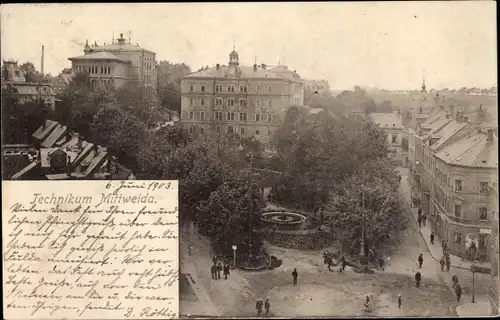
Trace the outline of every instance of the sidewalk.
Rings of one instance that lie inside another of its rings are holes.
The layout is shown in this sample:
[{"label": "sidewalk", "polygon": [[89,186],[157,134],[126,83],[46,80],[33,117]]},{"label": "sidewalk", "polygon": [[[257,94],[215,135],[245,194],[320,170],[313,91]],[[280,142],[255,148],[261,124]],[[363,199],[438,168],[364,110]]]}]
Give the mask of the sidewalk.
[{"label": "sidewalk", "polygon": [[[434,245],[430,244],[431,224],[432,222],[428,220],[425,226],[423,225],[419,228],[422,235],[429,249],[429,252],[432,258],[439,262],[442,256],[442,249],[441,240],[437,234],[435,234]],[[473,262],[469,261],[465,261],[460,257],[450,254],[451,266],[462,269],[472,270],[471,269]],[[405,175],[401,180],[400,187],[405,199],[409,206],[411,202],[410,195],[410,187]],[[413,219],[417,220],[418,214],[418,208],[411,208]],[[491,263],[487,262],[477,263],[475,264],[479,266],[491,268]]]}]

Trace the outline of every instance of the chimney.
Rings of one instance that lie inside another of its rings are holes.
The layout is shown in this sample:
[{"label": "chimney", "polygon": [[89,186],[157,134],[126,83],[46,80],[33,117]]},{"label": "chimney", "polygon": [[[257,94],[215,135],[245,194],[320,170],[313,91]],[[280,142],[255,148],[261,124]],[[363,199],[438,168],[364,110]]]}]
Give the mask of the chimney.
[{"label": "chimney", "polygon": [[266,64],[261,64],[261,67],[264,69],[266,69]]},{"label": "chimney", "polygon": [[446,119],[449,119],[450,118],[450,114],[448,113],[446,113]]},{"label": "chimney", "polygon": [[94,156],[96,156],[99,150],[98,145],[96,144],[93,145]]},{"label": "chimney", "polygon": [[493,129],[488,129],[487,132],[487,141],[493,141]]},{"label": "chimney", "polygon": [[460,123],[462,122],[460,111],[457,111],[456,113],[455,120]]},{"label": "chimney", "polygon": [[44,45],[42,45],[41,61],[41,73],[43,77],[44,74]]},{"label": "chimney", "polygon": [[450,107],[450,113],[453,114],[455,113],[455,108],[452,104]]},{"label": "chimney", "polygon": [[216,70],[219,70],[220,69],[220,65],[218,62],[216,65]]},{"label": "chimney", "polygon": [[257,71],[257,64],[254,64],[253,66],[253,70],[256,71]]}]

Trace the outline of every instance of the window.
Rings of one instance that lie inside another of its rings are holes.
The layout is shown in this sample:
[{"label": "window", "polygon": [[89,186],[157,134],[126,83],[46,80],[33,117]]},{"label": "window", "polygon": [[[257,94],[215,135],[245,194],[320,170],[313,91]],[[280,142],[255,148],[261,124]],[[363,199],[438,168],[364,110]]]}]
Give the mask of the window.
[{"label": "window", "polygon": [[233,133],[234,131],[233,127],[231,126],[229,126],[227,130],[228,133]]},{"label": "window", "polygon": [[204,132],[204,128],[202,128],[204,127],[200,128],[201,135],[202,134],[206,133]]},{"label": "window", "polygon": [[258,136],[260,134],[259,130],[256,130],[255,134]]},{"label": "window", "polygon": [[240,121],[247,121],[247,113],[240,113]]},{"label": "window", "polygon": [[259,93],[260,93],[260,87],[258,84],[256,87],[256,92]]},{"label": "window", "polygon": [[190,91],[193,91],[194,90],[194,86],[192,85],[190,85]]},{"label": "window", "polygon": [[215,99],[215,105],[218,106],[222,106],[223,104],[223,99],[218,97]]},{"label": "window", "polygon": [[232,98],[229,98],[227,101],[227,106],[234,106],[234,101],[236,101]]},{"label": "window", "polygon": [[457,232],[455,232],[454,235],[454,243],[460,244],[462,241],[462,234]]},{"label": "window", "polygon": [[480,182],[480,193],[488,193],[489,191],[489,186],[488,182]]},{"label": "window", "polygon": [[218,92],[222,92],[223,88],[223,86],[219,84],[215,86],[215,91]]},{"label": "window", "polygon": [[239,88],[239,92],[244,93],[248,92],[247,91],[247,87],[244,85],[240,85]]},{"label": "window", "polygon": [[235,119],[235,114],[232,112],[229,113],[228,111],[227,116],[227,120],[231,120],[234,121]]},{"label": "window", "polygon": [[205,87],[203,84],[201,87],[201,91],[204,92],[205,92]]},{"label": "window", "polygon": [[191,111],[189,113],[189,118],[191,121],[194,117],[194,113],[195,112]]},{"label": "window", "polygon": [[272,115],[271,114],[267,114],[267,122],[271,122],[272,120]]},{"label": "window", "polygon": [[245,131],[244,128],[241,128],[240,130],[240,134],[243,135],[244,135]]},{"label": "window", "polygon": [[273,100],[269,99],[267,101],[267,107],[270,108],[272,107],[272,101]]},{"label": "window", "polygon": [[272,87],[270,84],[268,87],[268,93],[271,93],[272,89]]},{"label": "window", "polygon": [[205,101],[204,98],[201,98],[200,101],[201,106],[204,106],[205,105]]},{"label": "window", "polygon": [[190,105],[193,105],[193,100],[194,102],[193,98],[190,98]]},{"label": "window", "polygon": [[200,112],[200,116],[199,120],[204,121],[205,119],[205,112],[203,111]]},{"label": "window", "polygon": [[246,107],[247,105],[247,100],[245,99],[240,99],[239,101],[239,105],[243,107]]},{"label": "window", "polygon": [[261,100],[260,99],[256,99],[256,106],[261,106]]},{"label": "window", "polygon": [[455,191],[462,191],[462,180],[456,179],[455,180]]},{"label": "window", "polygon": [[228,92],[235,92],[235,86],[233,85],[228,85]]},{"label": "window", "polygon": [[391,139],[392,137],[392,142],[393,144],[397,143],[397,135],[392,135]]},{"label": "window", "polygon": [[268,136],[271,136],[272,132],[269,130],[267,133]]},{"label": "window", "polygon": [[486,236],[484,234],[480,234],[479,237],[479,249],[485,249],[486,247]]},{"label": "window", "polygon": [[458,204],[455,204],[455,216],[459,218],[461,217],[462,211],[462,206]]},{"label": "window", "polygon": [[486,220],[484,221],[488,220],[487,213],[487,208],[485,207],[480,207],[479,210],[479,220]]},{"label": "window", "polygon": [[256,122],[260,122],[260,114],[256,113],[258,114],[255,114],[255,120]]},{"label": "window", "polygon": [[193,132],[193,127],[190,127],[189,129],[189,133],[192,134]]},{"label": "window", "polygon": [[215,119],[221,121],[223,120],[223,116],[222,112],[218,111],[216,112],[215,113]]}]

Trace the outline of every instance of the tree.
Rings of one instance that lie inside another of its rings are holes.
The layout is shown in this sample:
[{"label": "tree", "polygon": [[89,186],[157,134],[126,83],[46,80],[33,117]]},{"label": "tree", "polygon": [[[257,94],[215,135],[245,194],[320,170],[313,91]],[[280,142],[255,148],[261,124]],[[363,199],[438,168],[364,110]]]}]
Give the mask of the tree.
[{"label": "tree", "polygon": [[25,73],[25,77],[27,82],[38,82],[43,80],[43,75],[38,71],[36,69],[33,63],[31,62],[26,62],[22,64],[21,63],[20,67],[24,72]]},{"label": "tree", "polygon": [[181,105],[181,83],[182,77],[191,72],[190,67],[183,63],[172,63],[168,61],[160,61],[158,68],[158,94],[163,108],[169,111],[176,111],[180,113]]}]

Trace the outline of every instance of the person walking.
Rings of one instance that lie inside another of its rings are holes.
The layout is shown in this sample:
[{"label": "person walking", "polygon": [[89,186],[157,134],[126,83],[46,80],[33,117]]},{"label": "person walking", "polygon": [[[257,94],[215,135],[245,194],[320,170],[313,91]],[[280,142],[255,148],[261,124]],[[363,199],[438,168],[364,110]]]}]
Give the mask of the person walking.
[{"label": "person walking", "polygon": [[216,264],[212,265],[211,270],[212,279],[217,279],[216,274],[216,265],[214,265]]},{"label": "person walking", "polygon": [[265,310],[265,315],[268,316],[270,311],[270,303],[268,298],[266,298],[265,305],[264,304]]},{"label": "person walking", "polygon": [[445,264],[445,259],[443,255],[442,258],[440,260],[441,271],[444,272],[444,267],[446,263]]},{"label": "person walking", "polygon": [[298,273],[296,269],[294,269],[294,271],[292,273],[293,281],[293,285],[297,285],[297,283]]},{"label": "person walking", "polygon": [[422,218],[420,215],[417,219],[417,222],[420,229],[422,225]]},{"label": "person walking", "polygon": [[331,271],[332,271],[331,268],[331,267],[333,263],[332,259],[333,258],[329,257],[327,259],[328,270]]},{"label": "person walking", "polygon": [[260,316],[262,312],[263,304],[262,300],[259,298],[256,303],[257,316]]},{"label": "person walking", "polygon": [[421,274],[420,272],[416,272],[415,277],[416,282],[416,286],[418,289],[421,281]]},{"label": "person walking", "polygon": [[460,285],[458,283],[455,287],[455,291],[457,299],[457,302],[460,302],[461,297],[462,293],[462,289]]},{"label": "person walking", "polygon": [[452,287],[454,288],[458,285],[459,279],[458,281],[458,277],[457,275],[453,275],[452,278]]},{"label": "person walking", "polygon": [[423,262],[423,254],[421,253],[418,258],[419,268],[422,268]]},{"label": "person walking", "polygon": [[230,273],[230,269],[229,264],[226,263],[223,268],[224,277],[227,281],[227,277]]},{"label": "person walking", "polygon": [[433,230],[430,235],[430,242],[432,246],[434,243],[435,236]]},{"label": "person walking", "polygon": [[426,226],[427,213],[424,213],[422,216],[422,220],[423,226]]},{"label": "person walking", "polygon": [[217,279],[221,279],[222,266],[220,262],[219,262],[216,268],[217,274]]},{"label": "person walking", "polygon": [[217,256],[213,256],[212,260],[215,266],[217,263]]},{"label": "person walking", "polygon": [[398,307],[400,310],[402,303],[402,298],[401,294],[398,294]]},{"label": "person walking", "polygon": [[446,259],[446,266],[447,270],[445,271],[449,272],[450,270],[451,265],[451,261],[449,257],[449,255]]},{"label": "person walking", "polygon": [[421,219],[422,215],[422,210],[419,206],[417,213],[418,220],[419,219]]}]

